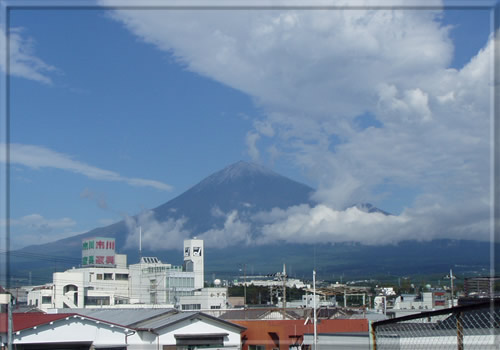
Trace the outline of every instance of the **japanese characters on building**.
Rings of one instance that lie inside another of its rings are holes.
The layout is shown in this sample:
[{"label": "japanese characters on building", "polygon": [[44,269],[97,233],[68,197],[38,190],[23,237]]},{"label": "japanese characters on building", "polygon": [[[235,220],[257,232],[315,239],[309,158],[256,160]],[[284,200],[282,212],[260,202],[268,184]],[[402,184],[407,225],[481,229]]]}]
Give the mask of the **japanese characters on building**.
[{"label": "japanese characters on building", "polygon": [[115,238],[107,238],[97,237],[95,238],[87,239],[82,241],[82,266],[107,267],[115,267]]}]

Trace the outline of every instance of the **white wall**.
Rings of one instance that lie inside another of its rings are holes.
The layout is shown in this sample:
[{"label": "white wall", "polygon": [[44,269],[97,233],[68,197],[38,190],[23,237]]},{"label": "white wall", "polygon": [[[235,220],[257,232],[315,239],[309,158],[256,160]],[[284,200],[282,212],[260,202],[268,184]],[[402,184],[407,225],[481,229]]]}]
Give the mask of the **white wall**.
[{"label": "white wall", "polygon": [[182,305],[186,305],[199,304],[201,309],[207,310],[214,309],[227,309],[227,288],[204,288],[198,291],[195,291],[193,296],[184,296],[180,297],[180,309],[183,310]]},{"label": "white wall", "polygon": [[214,333],[226,333],[230,334],[224,338],[224,346],[230,346],[240,348],[241,338],[239,331],[229,327],[222,327],[220,324],[213,320],[202,318],[192,319],[183,321],[166,328],[164,333],[160,333],[159,338],[160,345],[175,345],[176,343],[175,334],[200,334],[198,335]]},{"label": "white wall", "polygon": [[23,330],[14,334],[14,344],[54,343],[71,342],[90,342],[97,346],[110,345],[124,345],[127,331],[120,327],[114,327],[112,328],[108,325],[101,322],[99,323],[84,318],[71,316],[67,319],[55,321],[51,324],[39,326],[35,329],[31,328],[27,330]]},{"label": "white wall", "polygon": [[[35,306],[41,310],[48,310],[49,308],[53,308],[54,305],[53,288],[38,288],[32,290],[28,292],[27,303],[28,305]],[[50,297],[52,302],[48,303],[43,303],[43,297]]]}]

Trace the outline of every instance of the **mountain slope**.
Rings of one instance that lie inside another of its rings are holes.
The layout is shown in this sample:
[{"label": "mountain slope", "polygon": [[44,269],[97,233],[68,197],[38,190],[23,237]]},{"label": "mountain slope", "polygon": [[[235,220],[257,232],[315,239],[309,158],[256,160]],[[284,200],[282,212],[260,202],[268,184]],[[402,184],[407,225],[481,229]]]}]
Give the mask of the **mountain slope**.
[{"label": "mountain slope", "polygon": [[240,217],[246,217],[259,211],[266,211],[276,207],[285,209],[290,206],[306,203],[312,204],[309,198],[314,190],[307,186],[280,175],[256,164],[240,161],[206,178],[179,196],[153,210],[157,220],[162,221],[172,218],[188,217],[186,228],[195,233],[201,233],[220,225],[224,223],[224,218],[214,215],[214,210],[220,210],[223,214],[233,210],[238,210]]}]

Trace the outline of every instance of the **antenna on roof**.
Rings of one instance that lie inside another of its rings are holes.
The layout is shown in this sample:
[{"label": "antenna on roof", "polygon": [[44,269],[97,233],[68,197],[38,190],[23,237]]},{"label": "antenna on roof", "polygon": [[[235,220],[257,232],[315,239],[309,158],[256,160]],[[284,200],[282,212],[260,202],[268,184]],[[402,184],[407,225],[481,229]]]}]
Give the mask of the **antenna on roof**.
[{"label": "antenna on roof", "polygon": [[142,259],[142,228],[143,227],[139,226],[139,256],[141,262]]}]

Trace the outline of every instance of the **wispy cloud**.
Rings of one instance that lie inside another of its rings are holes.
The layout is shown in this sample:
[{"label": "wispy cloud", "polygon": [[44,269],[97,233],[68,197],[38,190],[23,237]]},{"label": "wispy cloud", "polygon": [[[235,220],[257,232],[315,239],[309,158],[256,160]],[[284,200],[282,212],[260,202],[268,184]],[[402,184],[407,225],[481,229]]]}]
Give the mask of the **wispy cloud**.
[{"label": "wispy cloud", "polygon": [[[125,177],[113,171],[103,169],[75,160],[69,155],[57,152],[45,147],[32,145],[20,144],[9,144],[10,163],[26,166],[33,169],[48,168],[54,168],[82,175],[92,179],[119,182],[123,182],[133,186],[150,187],[160,190],[171,190],[172,186],[159,181],[140,178],[135,178]],[[6,144],[0,144],[0,162],[6,162]]]},{"label": "wispy cloud", "polygon": [[57,71],[55,67],[46,63],[34,54],[34,48],[35,44],[34,39],[23,37],[23,28],[10,28],[8,37],[2,27],[0,30],[0,69],[5,73],[7,69],[6,65],[7,43],[7,38],[9,41],[9,73],[12,75],[40,82],[46,84],[52,84],[52,80],[47,73]]},{"label": "wispy cloud", "polygon": [[[30,244],[42,244],[54,241],[75,235],[81,233],[74,230],[76,223],[73,219],[67,217],[54,219],[48,219],[37,213],[36,213],[9,220],[9,224],[11,229],[11,249],[17,249]],[[5,220],[1,220],[0,222],[3,226],[6,224]]]},{"label": "wispy cloud", "polygon": [[108,209],[108,204],[105,195],[101,193],[97,193],[88,188],[85,188],[80,194],[80,198],[85,198],[95,202],[98,207],[102,209]]}]

